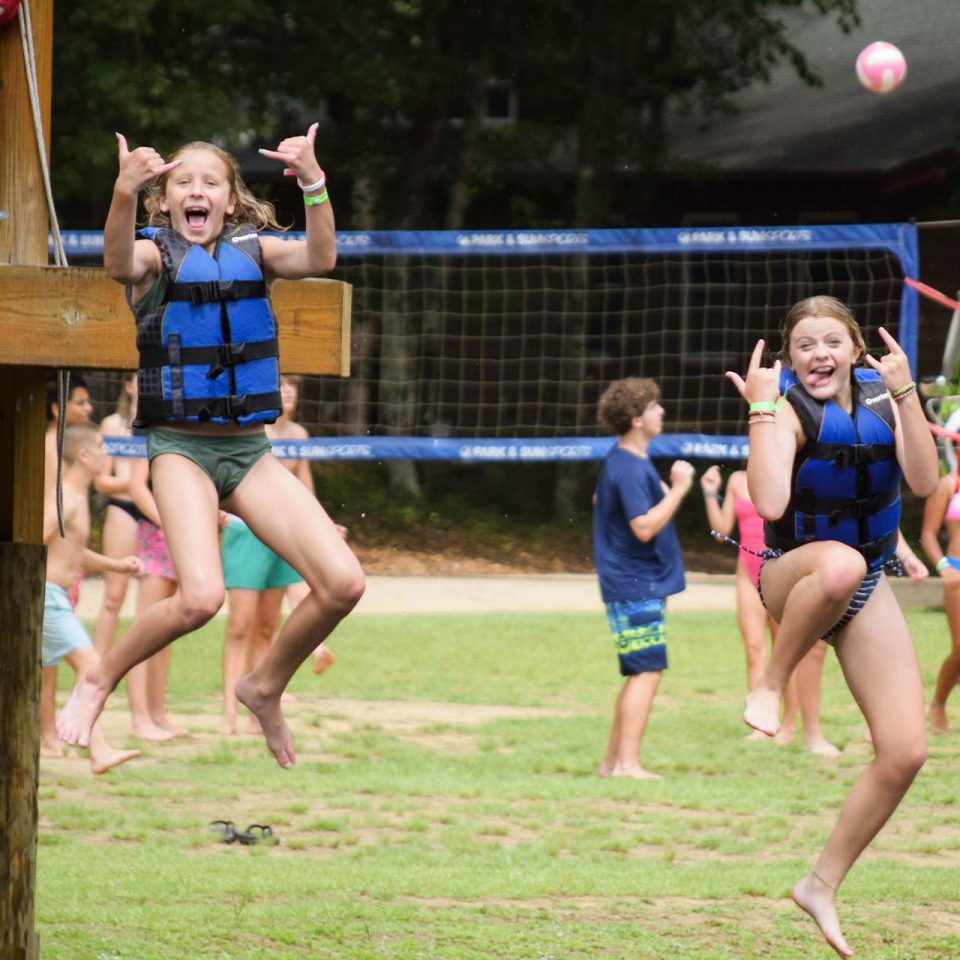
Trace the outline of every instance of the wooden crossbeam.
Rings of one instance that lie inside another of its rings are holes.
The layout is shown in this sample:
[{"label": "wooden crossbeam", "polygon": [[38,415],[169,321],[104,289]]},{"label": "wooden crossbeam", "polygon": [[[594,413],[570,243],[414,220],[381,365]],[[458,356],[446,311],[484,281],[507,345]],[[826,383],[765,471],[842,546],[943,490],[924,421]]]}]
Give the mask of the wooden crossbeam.
[{"label": "wooden crossbeam", "polygon": [[[135,341],[135,324],[122,287],[108,277],[102,268],[70,268],[0,265],[0,365],[114,369],[137,369]],[[339,281],[310,279],[297,281],[277,280],[272,284],[271,299],[278,320],[282,369],[285,373],[342,376],[349,376],[351,285]]]}]

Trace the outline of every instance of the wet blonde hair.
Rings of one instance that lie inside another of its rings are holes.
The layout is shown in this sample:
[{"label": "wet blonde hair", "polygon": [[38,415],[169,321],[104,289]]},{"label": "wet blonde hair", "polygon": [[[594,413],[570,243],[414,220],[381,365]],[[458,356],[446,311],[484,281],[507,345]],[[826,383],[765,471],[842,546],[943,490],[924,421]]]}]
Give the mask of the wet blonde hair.
[{"label": "wet blonde hair", "polygon": [[612,433],[622,436],[631,430],[633,418],[642,415],[649,405],[659,400],[660,391],[656,381],[647,378],[631,377],[612,382],[601,396],[598,407],[598,421],[602,427]]},{"label": "wet blonde hair", "polygon": [[[275,209],[272,203],[255,198],[242,179],[236,161],[228,152],[213,144],[202,141],[193,141],[178,148],[169,159],[174,160],[189,151],[209,151],[222,161],[226,168],[232,196],[234,200],[234,212],[225,217],[225,226],[251,225],[257,230],[286,230],[277,222]],[[144,199],[148,226],[170,226],[170,216],[161,210],[160,204],[164,196],[169,176],[176,171],[173,167],[147,188]]]},{"label": "wet blonde hair", "polygon": [[813,296],[797,302],[788,312],[781,330],[781,345],[780,358],[783,363],[789,364],[790,338],[795,327],[802,320],[808,317],[827,317],[837,320],[847,329],[855,348],[859,350],[859,356],[856,362],[861,363],[867,351],[861,330],[851,309],[839,299],[829,296]]}]

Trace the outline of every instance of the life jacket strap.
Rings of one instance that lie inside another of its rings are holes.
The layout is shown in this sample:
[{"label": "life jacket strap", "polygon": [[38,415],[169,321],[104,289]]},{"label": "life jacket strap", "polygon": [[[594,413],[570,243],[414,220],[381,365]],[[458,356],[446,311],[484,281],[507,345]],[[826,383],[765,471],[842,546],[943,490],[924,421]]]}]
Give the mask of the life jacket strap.
[{"label": "life jacket strap", "polygon": [[[894,549],[897,541],[897,534],[895,530],[890,534],[862,544],[858,544],[851,547],[863,556],[869,565]],[[819,542],[812,539],[808,540],[799,540],[778,534],[768,524],[765,529],[764,541],[767,548],[788,551],[806,543]]]},{"label": "life jacket strap", "polygon": [[165,294],[165,301],[187,301],[198,306],[208,303],[263,298],[267,296],[265,281],[235,280],[212,280],[195,282],[179,281],[170,282],[167,286]]},{"label": "life jacket strap", "polygon": [[859,466],[891,459],[896,455],[895,446],[891,444],[834,444],[813,441],[806,444],[802,451],[805,459],[810,459],[832,461],[841,469],[854,465]]},{"label": "life jacket strap", "polygon": [[[189,418],[204,422],[216,419],[227,419],[236,420],[244,416],[267,411],[278,411],[283,408],[279,391],[256,394],[230,395],[221,397],[200,399],[182,399],[182,413],[178,415],[178,419]],[[164,399],[140,396],[138,400],[138,419],[144,421],[160,421],[165,420],[172,415],[172,402]]]},{"label": "life jacket strap", "polygon": [[279,346],[277,338],[269,340],[196,347],[184,347],[180,346],[175,357],[171,346],[146,348],[140,351],[140,367],[145,369],[154,367],[177,366],[209,365],[208,379],[215,379],[227,369],[245,363],[279,356]]},{"label": "life jacket strap", "polygon": [[[801,498],[799,511],[805,519],[816,515],[828,517],[829,526],[835,526],[844,519],[864,520],[895,503],[899,497],[899,490],[895,489],[870,496],[855,499],[839,498],[817,498],[811,489],[805,488],[812,495],[808,498]],[[805,532],[813,533],[813,527],[805,525]]]}]

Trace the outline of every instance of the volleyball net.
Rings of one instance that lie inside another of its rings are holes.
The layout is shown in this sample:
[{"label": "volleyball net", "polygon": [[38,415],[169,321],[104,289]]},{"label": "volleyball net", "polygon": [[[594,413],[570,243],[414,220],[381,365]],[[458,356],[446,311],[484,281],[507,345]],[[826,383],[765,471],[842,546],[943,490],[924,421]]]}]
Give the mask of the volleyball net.
[{"label": "volleyball net", "polygon": [[[729,368],[742,372],[758,338],[779,349],[778,330],[790,305],[807,295],[832,294],[852,306],[870,349],[882,349],[876,328],[884,325],[901,343],[916,370],[918,294],[904,279],[918,279],[917,228],[909,223],[868,225],[589,230],[338,233],[338,266],[331,276],[353,284],[350,379],[304,377],[298,415],[312,439],[278,449],[278,454],[314,459],[508,461],[585,460],[605,456],[613,438],[601,436],[596,420],[597,401],[608,383],[626,376],[650,377],[659,382],[669,430],[651,447],[653,456],[739,460],[747,454],[745,404],[723,375]],[[120,385],[118,374],[90,375],[98,417],[109,412]],[[66,234],[67,251],[74,258],[97,255],[98,232]]]}]

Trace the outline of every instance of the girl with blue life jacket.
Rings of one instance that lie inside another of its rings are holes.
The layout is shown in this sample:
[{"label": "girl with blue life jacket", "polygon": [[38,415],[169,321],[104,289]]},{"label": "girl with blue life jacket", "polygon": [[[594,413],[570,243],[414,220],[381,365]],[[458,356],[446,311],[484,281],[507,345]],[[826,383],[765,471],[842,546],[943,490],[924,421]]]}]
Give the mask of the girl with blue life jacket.
[{"label": "girl with blue life jacket", "polygon": [[821,636],[833,644],[849,687],[866,718],[875,748],[875,759],[856,781],[814,869],[793,887],[793,900],[816,921],[828,943],[844,958],[852,953],[842,934],[834,897],[848,870],[896,808],[926,758],[924,699],[918,664],[908,629],[882,568],[897,547],[900,474],[915,494],[926,497],[936,488],[939,476],[937,453],[902,349],[882,327],[879,332],[889,352],[878,360],[867,354],[859,327],[847,305],[831,297],[818,296],[798,302],[788,313],[782,332],[782,358],[771,367],[761,366],[764,341],[757,342],[746,376],[726,373],[750,406],[748,476],[749,495],[767,522],[765,540],[772,554],[761,567],[759,587],[764,604],[781,626],[769,662],[747,699],[744,721],[772,737],[778,730],[780,698],[795,664]]},{"label": "girl with blue life jacket", "polygon": [[[258,234],[261,229],[277,229],[272,205],[256,200],[245,187],[231,156],[210,143],[187,143],[168,162],[150,146],[130,150],[119,133],[119,172],[104,232],[104,268],[125,287],[137,324],[139,398],[135,425],[147,427],[152,489],[178,577],[176,593],[144,610],[94,671],[76,686],[56,723],[61,740],[84,745],[109,693],[132,666],[208,621],[223,604],[224,584],[218,536],[219,508],[241,517],[261,540],[300,572],[311,591],[290,615],[266,658],[237,684],[236,696],[258,719],[271,752],[283,768],[295,763],[293,740],[280,708],[280,695],[296,670],[356,604],[364,589],[364,572],[315,496],[273,457],[263,426],[281,413],[276,323],[269,302],[269,285],[274,278],[298,279],[328,273],[336,259],[334,220],[323,174],[314,152],[315,123],[304,136],[285,138],[275,150],[260,150],[296,175],[305,197],[306,240],[287,240]],[[139,192],[145,188],[150,228],[137,235],[135,226]]]}]

